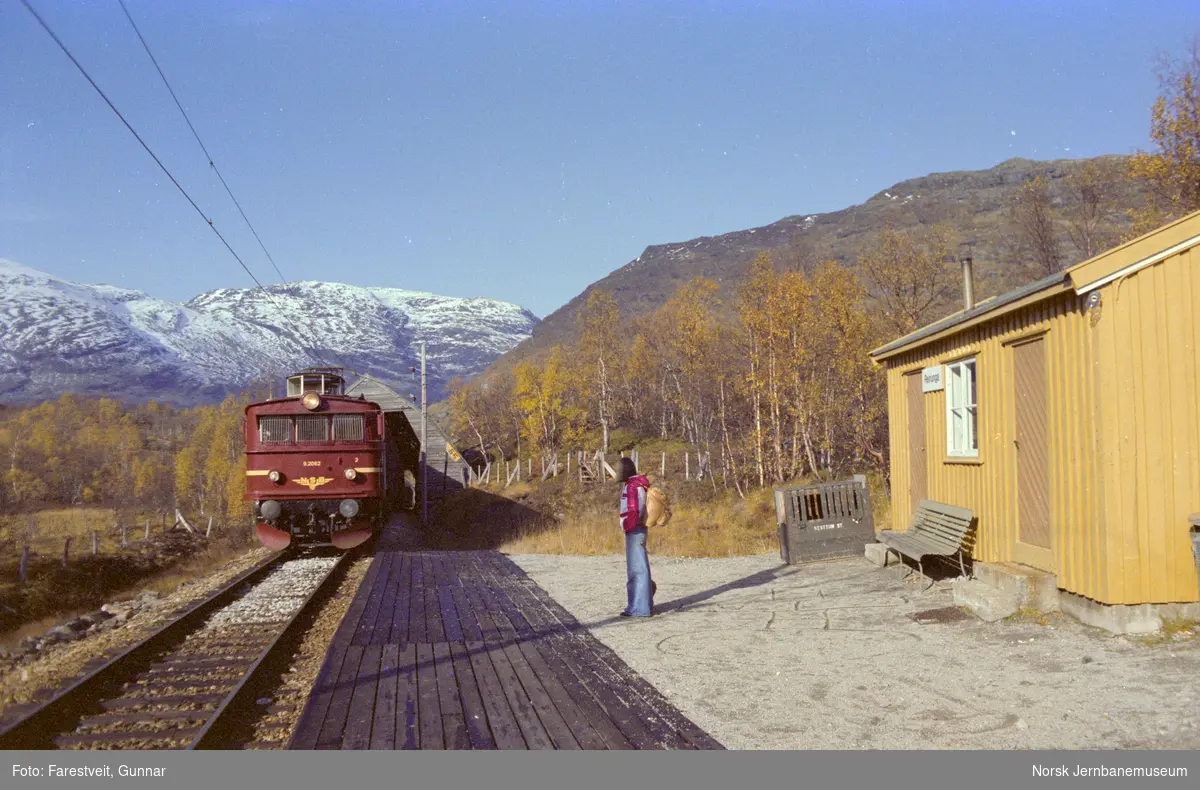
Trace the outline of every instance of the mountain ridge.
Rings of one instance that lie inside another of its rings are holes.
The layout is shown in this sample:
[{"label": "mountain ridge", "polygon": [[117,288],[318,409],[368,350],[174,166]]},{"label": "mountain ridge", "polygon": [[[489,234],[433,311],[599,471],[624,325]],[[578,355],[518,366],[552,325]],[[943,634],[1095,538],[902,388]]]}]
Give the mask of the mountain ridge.
[{"label": "mountain ridge", "polygon": [[187,405],[212,402],[265,377],[278,378],[303,365],[337,362],[372,374],[406,392],[417,389],[407,368],[419,365],[419,342],[428,343],[431,398],[442,397],[453,376],[470,377],[529,335],[539,319],[520,306],[483,298],[459,298],[387,287],[365,287],[305,280],[261,289],[216,288],[178,304],[131,289],[72,282],[16,262],[0,259],[0,400],[12,405],[38,401],[68,392],[138,401],[155,398]]},{"label": "mountain ridge", "polygon": [[[889,222],[902,231],[945,221],[952,227],[961,243],[970,245],[975,261],[977,294],[980,299],[1007,291],[1023,282],[1019,251],[1004,224],[1004,213],[1020,185],[1037,174],[1047,177],[1052,204],[1061,210],[1075,205],[1063,177],[1093,161],[1114,166],[1113,203],[1121,209],[1142,205],[1145,188],[1118,174],[1128,156],[1106,155],[1087,159],[1033,160],[1013,157],[987,169],[938,172],[903,180],[875,193],[861,203],[831,212],[789,215],[765,225],[682,241],[648,245],[639,256],[594,282],[540,322],[530,337],[492,364],[488,370],[502,370],[522,360],[543,358],[552,346],[575,339],[574,318],[596,288],[613,294],[625,318],[648,313],[665,303],[683,283],[696,277],[710,277],[719,283],[722,297],[728,301],[746,268],[761,251],[776,255],[781,264],[806,270],[820,260],[833,259],[854,268],[861,251]],[[1121,230],[1131,224],[1126,214],[1113,212],[1113,227]],[[1065,252],[1073,251],[1064,231],[1059,240]]]}]

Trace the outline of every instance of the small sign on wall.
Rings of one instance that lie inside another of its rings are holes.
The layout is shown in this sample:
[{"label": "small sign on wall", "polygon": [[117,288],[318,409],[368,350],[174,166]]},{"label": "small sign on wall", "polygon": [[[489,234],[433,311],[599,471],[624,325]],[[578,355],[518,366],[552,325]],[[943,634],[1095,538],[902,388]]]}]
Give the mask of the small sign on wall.
[{"label": "small sign on wall", "polygon": [[924,368],[922,372],[922,392],[928,392],[939,391],[944,388],[943,367],[942,365],[935,366]]}]

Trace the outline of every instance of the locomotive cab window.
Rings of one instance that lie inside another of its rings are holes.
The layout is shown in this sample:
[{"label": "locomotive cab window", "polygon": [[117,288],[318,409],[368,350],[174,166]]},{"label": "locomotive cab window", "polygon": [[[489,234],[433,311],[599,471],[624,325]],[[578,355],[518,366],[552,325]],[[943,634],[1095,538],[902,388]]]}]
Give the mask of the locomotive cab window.
[{"label": "locomotive cab window", "polygon": [[344,380],[342,376],[330,371],[309,371],[287,378],[287,397],[298,397],[310,392],[315,392],[322,395],[343,395]]},{"label": "locomotive cab window", "polygon": [[305,415],[296,417],[297,441],[302,442],[324,442],[329,440],[329,420],[327,416]]},{"label": "locomotive cab window", "polygon": [[333,440],[338,441],[362,441],[364,437],[364,418],[359,414],[333,415]]},{"label": "locomotive cab window", "polygon": [[258,421],[260,443],[266,443],[292,442],[292,418],[287,416],[261,416]]}]

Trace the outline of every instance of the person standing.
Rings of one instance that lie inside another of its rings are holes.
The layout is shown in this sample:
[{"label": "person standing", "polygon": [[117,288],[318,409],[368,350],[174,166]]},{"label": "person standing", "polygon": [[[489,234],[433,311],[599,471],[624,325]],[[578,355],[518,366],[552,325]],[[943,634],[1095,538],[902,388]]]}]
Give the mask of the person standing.
[{"label": "person standing", "polygon": [[646,523],[648,479],[638,474],[632,458],[620,458],[618,466],[618,481],[622,484],[619,510],[621,526],[624,532],[627,568],[627,608],[619,614],[624,617],[650,617],[653,613],[653,600],[654,584],[651,577],[646,545],[647,533]]}]

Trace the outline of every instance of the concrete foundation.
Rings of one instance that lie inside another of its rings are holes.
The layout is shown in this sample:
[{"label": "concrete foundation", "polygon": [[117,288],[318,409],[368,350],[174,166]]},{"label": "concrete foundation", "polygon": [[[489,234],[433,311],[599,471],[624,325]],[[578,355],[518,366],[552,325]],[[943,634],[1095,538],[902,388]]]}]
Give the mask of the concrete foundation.
[{"label": "concrete foundation", "polygon": [[[1127,605],[1109,605],[1059,589],[1054,574],[1014,563],[994,563],[974,562],[972,579],[957,578],[951,584],[954,605],[966,608],[986,622],[994,622],[1009,616],[1022,609],[1040,612],[1062,612],[1087,625],[1103,629],[1115,634],[1137,634],[1158,632],[1166,621],[1200,622],[1200,602]],[[865,557],[879,568],[899,562],[894,554],[885,558],[886,548],[882,543],[870,543],[865,546]]]},{"label": "concrete foundation", "polygon": [[990,563],[976,562],[973,567],[974,579],[958,578],[952,584],[954,604],[968,609],[986,622],[993,622],[1009,616],[1021,609],[1031,609],[1042,612],[1057,611],[1059,607],[1057,586],[1053,575],[1031,568],[1011,563]]},{"label": "concrete foundation", "polygon": [[1184,603],[1121,605],[1104,604],[1066,591],[1059,591],[1060,609],[1084,624],[1104,629],[1116,634],[1135,634],[1156,632],[1161,629],[1164,621],[1171,620],[1200,621],[1200,602]]},{"label": "concrete foundation", "polygon": [[1161,629],[1165,620],[1200,620],[1200,603],[1117,605],[1105,604],[1059,589],[1053,574],[1014,563],[978,563],[974,564],[974,580],[956,580],[953,590],[956,604],[967,608],[986,621],[991,622],[1023,609],[1045,612],[1061,611],[1086,625],[1101,628],[1115,634],[1153,633]]},{"label": "concrete foundation", "polygon": [[898,563],[900,559],[894,554],[888,554],[886,547],[883,543],[867,543],[864,547],[864,555],[867,560],[880,567]]},{"label": "concrete foundation", "polygon": [[985,622],[994,622],[1014,614],[1020,607],[1020,602],[1016,594],[1011,591],[991,586],[978,580],[959,577],[953,580],[951,588],[954,604],[966,608]]},{"label": "concrete foundation", "polygon": [[1043,571],[1008,562],[976,562],[974,566],[974,579],[955,579],[950,588],[954,595],[954,604],[971,610],[979,620],[992,623],[1014,614],[1020,609],[1032,609],[1038,611],[1058,611],[1058,590],[1054,576]]},{"label": "concrete foundation", "polygon": [[990,563],[976,562],[973,569],[974,578],[986,585],[1010,593],[1016,597],[1019,608],[1032,609],[1041,612],[1059,611],[1059,590],[1054,575],[1037,569],[1013,563]]}]

